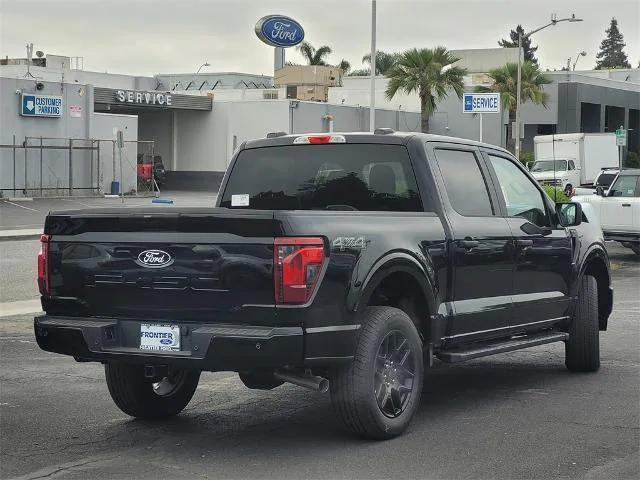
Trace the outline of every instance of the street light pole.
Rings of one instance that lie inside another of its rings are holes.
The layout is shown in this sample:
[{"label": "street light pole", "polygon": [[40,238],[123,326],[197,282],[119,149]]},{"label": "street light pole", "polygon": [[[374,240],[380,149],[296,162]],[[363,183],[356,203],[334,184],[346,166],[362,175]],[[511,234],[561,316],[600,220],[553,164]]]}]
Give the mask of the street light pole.
[{"label": "street light pole", "polygon": [[553,14],[550,23],[533,30],[522,36],[522,32],[518,32],[518,58],[517,81],[516,109],[515,132],[515,156],[519,159],[520,151],[520,141],[521,143],[520,132],[521,129],[520,124],[521,90],[521,65],[523,52],[522,51],[522,41],[528,38],[535,33],[550,26],[554,26],[558,23],[566,21],[571,22],[579,22],[583,19],[576,18],[574,13],[571,17],[558,20]]},{"label": "street light pole", "polygon": [[370,116],[369,120],[370,126],[370,132],[373,133],[375,129],[375,87],[376,65],[376,0],[372,0],[372,14],[371,37],[371,74],[370,97]]},{"label": "street light pole", "polygon": [[209,67],[210,65],[209,63],[205,62],[205,63],[201,65],[198,69],[196,73],[199,73],[200,71],[203,67]]},{"label": "street light pole", "polygon": [[520,116],[521,94],[521,74],[522,52],[522,31],[518,31],[518,52],[517,75],[516,113],[515,118],[515,127],[514,125],[515,132],[511,131],[513,136],[515,133],[515,155],[518,160],[520,157]]},{"label": "street light pole", "polygon": [[585,51],[581,51],[580,53],[576,55],[576,58],[573,64],[573,66],[572,70],[575,71],[576,67],[577,64],[580,57],[581,56],[586,56],[587,54],[587,52]]}]

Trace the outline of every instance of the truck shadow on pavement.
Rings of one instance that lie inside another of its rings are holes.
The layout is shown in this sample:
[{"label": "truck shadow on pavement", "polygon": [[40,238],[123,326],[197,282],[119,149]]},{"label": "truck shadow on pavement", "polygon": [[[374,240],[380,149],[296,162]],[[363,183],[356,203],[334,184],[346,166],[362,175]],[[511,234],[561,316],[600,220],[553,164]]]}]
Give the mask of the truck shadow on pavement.
[{"label": "truck shadow on pavement", "polygon": [[[287,386],[268,392],[247,392],[240,404],[229,407],[217,405],[215,398],[197,398],[194,405],[178,416],[161,424],[152,421],[130,420],[124,425],[149,428],[197,438],[199,448],[215,448],[220,446],[220,440],[225,438],[237,445],[262,447],[266,436],[271,443],[277,438],[279,442],[288,443],[287,448],[297,449],[308,443],[333,443],[337,439],[356,444],[363,440],[343,430],[331,407],[329,395],[322,395]],[[430,371],[426,376],[420,408],[409,429],[409,434],[431,429],[433,421],[454,428],[462,416],[481,418],[498,403],[518,402],[533,393],[542,396],[552,395],[555,387],[560,388],[570,374],[565,370],[563,365],[555,359],[547,364],[530,365],[507,363],[476,362],[461,366],[441,366]]]}]

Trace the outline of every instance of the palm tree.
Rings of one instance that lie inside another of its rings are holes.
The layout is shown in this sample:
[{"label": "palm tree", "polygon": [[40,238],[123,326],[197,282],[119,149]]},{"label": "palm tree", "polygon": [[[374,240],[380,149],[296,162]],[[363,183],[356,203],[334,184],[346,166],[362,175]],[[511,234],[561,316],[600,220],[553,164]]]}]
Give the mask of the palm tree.
[{"label": "palm tree", "polygon": [[[509,112],[509,119],[507,131],[507,147],[512,153],[515,149],[515,141],[512,137],[511,129],[512,125],[515,120],[517,92],[517,63],[508,63],[503,66],[489,71],[488,76],[493,80],[493,84],[488,87],[482,86],[476,87],[476,91],[481,92],[493,92],[501,94],[501,99],[502,109]],[[528,100],[537,105],[542,104],[546,109],[549,96],[543,89],[543,85],[551,83],[553,81],[540,70],[539,66],[529,61],[525,61],[521,66],[521,102],[525,104]]]},{"label": "palm tree", "polygon": [[309,65],[327,65],[325,58],[332,53],[332,49],[328,46],[322,46],[318,48],[313,47],[309,42],[303,40],[296,48],[302,55],[305,59]]},{"label": "palm tree", "polygon": [[460,60],[444,47],[439,46],[433,49],[426,48],[422,49],[411,49],[400,54],[396,63],[386,75],[389,79],[386,91],[387,98],[391,100],[400,89],[408,94],[416,92],[419,96],[421,109],[421,131],[426,134],[429,129],[429,119],[437,107],[437,103],[447,97],[452,89],[458,97],[462,98],[464,88],[463,79],[467,69],[450,66]]},{"label": "palm tree", "polygon": [[342,59],[336,66],[336,67],[340,68],[345,76],[351,69],[350,61],[349,63],[346,59]]},{"label": "palm tree", "polygon": [[[380,50],[376,51],[376,75],[382,75],[386,76],[391,69],[393,67],[400,56],[400,53],[390,53]],[[370,75],[371,54],[367,54],[362,57],[362,62],[369,65],[369,73]]]}]

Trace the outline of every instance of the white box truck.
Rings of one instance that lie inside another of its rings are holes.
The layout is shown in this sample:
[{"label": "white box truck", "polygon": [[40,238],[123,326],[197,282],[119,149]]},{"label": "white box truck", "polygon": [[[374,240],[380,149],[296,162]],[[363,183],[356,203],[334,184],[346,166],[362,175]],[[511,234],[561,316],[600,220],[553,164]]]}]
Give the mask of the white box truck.
[{"label": "white box truck", "polygon": [[562,188],[569,196],[574,188],[583,185],[592,185],[597,176],[603,168],[609,168],[618,166],[618,151],[615,134],[611,133],[574,133],[566,134],[534,136],[534,148],[535,162],[530,166],[530,170],[536,180],[543,185],[549,185]]}]

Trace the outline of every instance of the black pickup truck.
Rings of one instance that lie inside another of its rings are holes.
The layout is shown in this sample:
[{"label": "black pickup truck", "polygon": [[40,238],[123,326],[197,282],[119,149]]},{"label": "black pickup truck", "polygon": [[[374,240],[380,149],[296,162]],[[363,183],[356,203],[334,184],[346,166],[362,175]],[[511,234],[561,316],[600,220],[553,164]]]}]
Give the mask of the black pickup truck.
[{"label": "black pickup truck", "polygon": [[202,371],[235,371],[248,388],[271,389],[287,382],[330,393],[336,412],[348,429],[368,438],[389,438],[403,432],[419,405],[425,372],[435,361],[456,362],[553,342],[565,342],[567,369],[580,372],[599,369],[599,331],[605,329],[613,305],[609,263],[600,228],[586,219],[578,203],[554,204],[521,164],[503,149],[463,139],[385,131],[374,134],[283,135],[246,142],[237,150],[222,183],[215,208],[126,208],[51,212],[46,219],[38,276],[45,314],[35,318],[35,336],[42,349],[104,364],[109,391],[118,407],[133,417],[162,418],[179,413],[190,401]]}]

